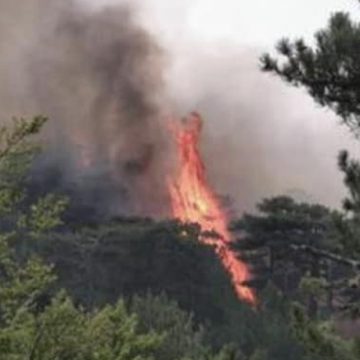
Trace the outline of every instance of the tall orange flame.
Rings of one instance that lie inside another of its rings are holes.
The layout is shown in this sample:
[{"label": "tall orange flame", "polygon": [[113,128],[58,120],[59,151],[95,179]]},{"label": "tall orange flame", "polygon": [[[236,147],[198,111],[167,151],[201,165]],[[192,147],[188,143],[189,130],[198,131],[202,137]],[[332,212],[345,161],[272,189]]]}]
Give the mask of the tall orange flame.
[{"label": "tall orange flame", "polygon": [[219,236],[213,237],[202,236],[200,241],[213,246],[223,265],[230,275],[235,290],[238,297],[252,305],[256,305],[256,298],[254,292],[243,283],[250,279],[250,272],[246,264],[238,259],[230,247],[232,240],[231,234],[228,229],[228,222],[227,215],[209,184],[206,177],[206,170],[198,147],[202,126],[202,118],[194,112],[189,118],[185,119],[183,125],[175,127],[175,133],[177,144],[179,159],[179,171],[176,179],[169,180],[169,189],[173,213],[173,216],[184,222],[198,223],[204,232],[214,232]]}]

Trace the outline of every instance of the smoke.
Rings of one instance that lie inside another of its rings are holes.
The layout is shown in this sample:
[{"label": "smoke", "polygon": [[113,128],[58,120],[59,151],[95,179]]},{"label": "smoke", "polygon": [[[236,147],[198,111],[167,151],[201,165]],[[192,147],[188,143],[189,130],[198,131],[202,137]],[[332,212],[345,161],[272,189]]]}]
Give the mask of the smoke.
[{"label": "smoke", "polygon": [[44,114],[50,117],[51,121],[45,133],[47,149],[34,170],[33,183],[70,190],[77,193],[78,200],[98,207],[102,212],[117,213],[156,214],[162,211],[164,188],[163,184],[166,144],[160,104],[163,100],[163,82],[162,75],[165,59],[163,51],[152,36],[139,25],[134,10],[128,5],[118,5],[94,11],[76,1],[68,0],[29,0],[22,2],[3,0],[0,5],[0,40],[1,45],[0,80],[2,84],[0,98],[2,116]]},{"label": "smoke", "polygon": [[338,126],[338,120],[331,114],[315,107],[311,99],[302,92],[288,88],[279,81],[261,73],[258,67],[259,49],[251,49],[232,44],[191,40],[185,30],[190,1],[182,2],[174,12],[171,6],[167,6],[169,13],[162,14],[165,2],[148,0],[131,2],[136,8],[123,1],[116,5],[91,7],[88,0],[30,0],[24,1],[2,0],[0,4],[0,107],[3,121],[14,115],[29,116],[40,113],[49,116],[51,120],[45,131],[46,151],[34,168],[31,181],[39,191],[44,188],[70,192],[79,204],[95,208],[102,214],[163,215],[168,210],[167,191],[164,179],[172,159],[169,155],[168,132],[163,113],[174,113],[180,117],[193,110],[199,111],[205,119],[202,147],[211,182],[219,193],[231,197],[236,212],[253,209],[255,203],[265,196],[289,193],[306,200],[319,201],[332,206],[339,206],[344,190],[339,172],[335,166],[338,149],[355,146],[346,130]]},{"label": "smoke", "polygon": [[347,148],[356,156],[359,151],[359,144],[333,113],[320,108],[304,91],[287,86],[278,79],[261,72],[259,68],[259,58],[262,53],[269,50],[256,44],[257,39],[264,46],[268,45],[272,50],[278,36],[305,36],[311,42],[309,35],[325,25],[331,7],[321,10],[321,16],[312,21],[298,13],[292,15],[295,25],[280,31],[280,24],[289,22],[289,14],[284,9],[272,14],[249,11],[249,7],[232,0],[226,0],[222,3],[196,0],[178,2],[176,7],[168,6],[165,0],[141,0],[143,7],[143,21],[161,40],[172,57],[172,64],[167,73],[168,92],[173,101],[171,109],[176,109],[179,116],[194,109],[200,112],[205,120],[202,145],[210,180],[219,194],[228,195],[233,202],[234,211],[252,210],[262,198],[286,193],[302,201],[319,202],[332,207],[340,207],[346,192],[336,158],[340,149]]},{"label": "smoke", "polygon": [[188,48],[176,49],[178,62],[173,66],[170,80],[171,96],[179,114],[190,108],[194,108],[202,114],[205,120],[202,141],[202,149],[211,182],[220,194],[228,195],[233,202],[234,210],[239,213],[254,209],[255,204],[265,197],[288,194],[302,201],[320,202],[333,207],[340,207],[346,190],[342,182],[342,176],[337,167],[337,155],[340,149],[347,148],[358,152],[358,144],[346,128],[340,126],[340,121],[330,112],[316,106],[311,98],[302,91],[288,87],[279,80],[263,73],[259,69],[259,60],[262,50],[228,44],[224,43],[208,43],[202,47],[195,43],[191,43],[192,53],[191,59],[187,58]]}]

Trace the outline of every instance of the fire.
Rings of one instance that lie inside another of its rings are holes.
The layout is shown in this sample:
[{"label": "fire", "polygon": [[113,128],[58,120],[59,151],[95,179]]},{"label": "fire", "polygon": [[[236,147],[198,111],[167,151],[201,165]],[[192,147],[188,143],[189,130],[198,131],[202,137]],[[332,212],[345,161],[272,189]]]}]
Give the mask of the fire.
[{"label": "fire", "polygon": [[228,229],[228,220],[227,215],[209,184],[206,177],[206,171],[198,146],[200,136],[202,127],[202,119],[198,114],[194,113],[187,119],[185,119],[182,126],[176,126],[174,131],[176,136],[179,159],[179,170],[176,180],[172,179],[169,182],[169,188],[172,206],[173,216],[184,222],[198,223],[204,232],[214,232],[219,236],[211,237],[202,236],[200,241],[213,246],[223,265],[230,275],[235,290],[238,297],[252,305],[256,305],[256,298],[253,290],[243,284],[250,279],[250,272],[246,264],[236,257],[230,246],[233,239]]}]

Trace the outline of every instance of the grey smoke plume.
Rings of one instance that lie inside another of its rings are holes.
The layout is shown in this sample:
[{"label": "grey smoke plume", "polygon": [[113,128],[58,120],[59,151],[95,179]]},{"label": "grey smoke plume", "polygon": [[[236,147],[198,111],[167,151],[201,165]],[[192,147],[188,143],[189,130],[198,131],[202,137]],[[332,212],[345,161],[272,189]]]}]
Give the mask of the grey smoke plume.
[{"label": "grey smoke plume", "polygon": [[[78,200],[95,206],[102,212],[147,215],[163,214],[167,209],[167,192],[164,182],[169,160],[168,135],[162,112],[175,112],[180,117],[193,110],[199,111],[205,119],[202,147],[211,181],[219,193],[230,196],[238,213],[253,208],[255,203],[265,196],[288,193],[338,207],[344,194],[341,177],[336,167],[336,155],[340,148],[349,147],[352,138],[330,113],[315,108],[311,99],[300,92],[287,88],[277,80],[260,73],[258,66],[258,57],[262,51],[237,48],[233,45],[191,42],[179,35],[182,31],[182,21],[178,11],[167,15],[168,23],[162,26],[143,9],[140,14],[126,4],[92,10],[84,5],[87,1],[63,0],[28,0],[24,1],[2,0],[0,4],[0,105],[2,118],[7,119],[14,115],[30,115],[42,113],[52,119],[46,130],[47,150],[33,175],[39,186],[55,186],[74,189]],[[144,2],[161,7],[161,0],[133,1],[138,4]],[[158,46],[157,37],[165,44],[166,53]],[[177,23],[173,35],[169,23]],[[168,29],[164,38],[159,37],[165,28]],[[149,29],[158,36],[150,35]]]},{"label": "grey smoke plume", "polygon": [[129,6],[121,5],[106,8],[95,12],[73,0],[32,0],[22,1],[2,0],[0,4],[0,79],[1,83],[0,100],[1,116],[5,118],[14,115],[30,115],[40,113],[50,116],[51,122],[46,130],[47,150],[33,177],[39,179],[44,176],[44,172],[52,173],[51,179],[61,185],[76,186],[84,193],[84,197],[104,206],[102,210],[118,213],[124,210],[138,214],[155,214],[162,211],[164,191],[164,162],[162,157],[166,150],[166,143],[161,124],[160,106],[163,94],[162,71],[164,67],[163,52],[152,37],[138,24],[133,11]]},{"label": "grey smoke plume", "polygon": [[172,99],[180,114],[192,107],[201,113],[206,121],[202,141],[202,148],[208,169],[209,179],[220,194],[229,195],[237,212],[250,211],[264,197],[288,194],[302,201],[320,202],[333,207],[340,207],[342,199],[345,195],[345,188],[342,182],[342,175],[337,168],[337,155],[340,149],[348,147],[354,154],[358,153],[359,145],[345,127],[341,127],[337,118],[330,112],[315,106],[312,99],[302,91],[288,87],[278,79],[262,73],[259,69],[259,59],[262,50],[237,47],[232,44],[224,44],[208,43],[204,46],[192,43],[191,59],[185,56],[189,53],[189,48],[175,49],[179,60],[169,77]]}]

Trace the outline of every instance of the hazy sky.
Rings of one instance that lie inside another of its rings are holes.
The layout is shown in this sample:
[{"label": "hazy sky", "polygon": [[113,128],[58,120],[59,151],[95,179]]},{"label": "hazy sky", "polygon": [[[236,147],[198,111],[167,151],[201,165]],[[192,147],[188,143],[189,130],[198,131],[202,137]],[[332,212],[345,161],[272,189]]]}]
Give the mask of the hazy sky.
[{"label": "hazy sky", "polygon": [[236,41],[252,44],[261,45],[267,45],[272,43],[285,34],[291,36],[299,36],[303,34],[310,36],[315,30],[326,22],[331,12],[344,9],[350,11],[356,9],[357,5],[355,0],[263,0],[240,1],[228,0],[219,1],[217,0],[197,0],[193,6],[191,11],[189,20],[191,29],[200,35],[207,38],[230,38]]},{"label": "hazy sky", "polygon": [[[132,0],[131,3],[138,3],[145,13],[146,21],[155,28],[161,31],[169,39],[189,39],[214,41],[219,40],[225,40],[255,46],[270,46],[279,38],[285,35],[295,37],[303,35],[310,37],[316,29],[324,25],[332,12],[342,10],[355,13],[359,9],[358,0],[235,0]],[[82,0],[98,5],[109,3],[118,3],[124,0]]]}]

